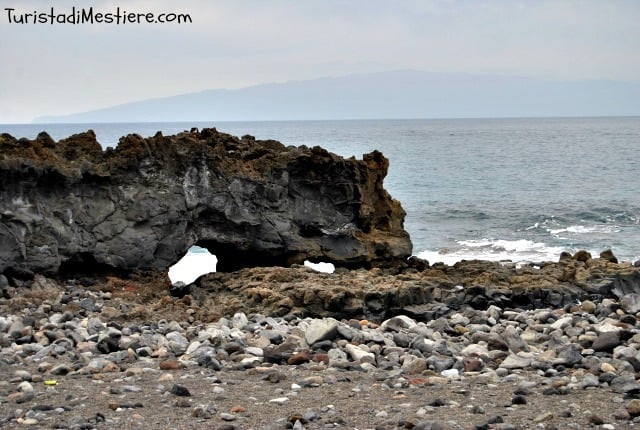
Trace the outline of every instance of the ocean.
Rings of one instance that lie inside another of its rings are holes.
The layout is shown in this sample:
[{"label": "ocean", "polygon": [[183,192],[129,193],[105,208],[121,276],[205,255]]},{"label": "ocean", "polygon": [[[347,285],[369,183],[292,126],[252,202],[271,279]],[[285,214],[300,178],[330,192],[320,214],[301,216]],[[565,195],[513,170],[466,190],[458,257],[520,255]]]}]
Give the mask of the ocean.
[{"label": "ocean", "polygon": [[519,262],[557,261],[561,252],[584,249],[596,256],[603,250],[611,249],[620,260],[635,261],[640,259],[640,117],[600,117],[594,118],[344,120],[336,121],[302,121],[85,124],[40,124],[0,125],[0,132],[7,132],[15,136],[33,138],[44,129],[56,140],[77,132],[94,129],[102,146],[115,146],[121,136],[133,132],[147,137],[159,130],[166,135],[193,128],[215,127],[220,131],[239,136],[250,134],[259,139],[276,139],[287,145],[321,146],[340,155],[359,157],[377,148],[391,160],[385,187],[392,196],[400,201],[407,213],[405,224],[414,244],[414,254],[433,263],[439,261],[451,264],[463,259],[477,259]]}]

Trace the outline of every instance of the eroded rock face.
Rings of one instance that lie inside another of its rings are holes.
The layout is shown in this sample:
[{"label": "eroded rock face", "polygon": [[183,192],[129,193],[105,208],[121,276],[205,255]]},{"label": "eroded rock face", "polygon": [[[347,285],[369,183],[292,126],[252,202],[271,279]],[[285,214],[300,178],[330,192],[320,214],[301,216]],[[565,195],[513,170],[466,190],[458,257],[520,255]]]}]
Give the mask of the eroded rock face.
[{"label": "eroded rock face", "polygon": [[389,162],[379,151],[364,155],[363,160],[345,159],[320,148],[287,147],[276,141],[257,141],[251,136],[239,138],[210,129],[165,137],[159,133],[147,139],[135,134],[123,137],[116,148],[103,151],[92,130],[55,142],[44,132],[34,140],[17,139],[7,134],[0,135],[0,273],[24,274],[41,273],[50,274],[107,269],[165,268],[173,264],[194,244],[205,247],[219,258],[218,270],[226,271],[244,267],[299,264],[306,259],[327,261],[343,267],[372,267],[408,257],[411,253],[410,237],[403,227],[405,210],[382,188]]}]

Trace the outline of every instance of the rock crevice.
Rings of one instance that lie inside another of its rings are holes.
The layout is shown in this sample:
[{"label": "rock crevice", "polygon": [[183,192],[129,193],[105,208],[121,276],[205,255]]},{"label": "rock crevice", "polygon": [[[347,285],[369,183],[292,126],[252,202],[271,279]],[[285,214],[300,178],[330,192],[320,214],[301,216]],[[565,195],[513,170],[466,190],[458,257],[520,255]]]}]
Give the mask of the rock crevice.
[{"label": "rock crevice", "polygon": [[165,268],[176,262],[191,245],[203,246],[219,258],[218,270],[227,271],[246,267],[280,265],[286,266],[306,260],[330,262],[348,268],[381,266],[411,256],[411,241],[403,226],[405,210],[382,188],[389,162],[379,151],[364,155],[363,160],[345,159],[320,148],[286,146],[274,140],[260,141],[250,136],[238,138],[210,128],[166,136],[159,133],[146,139],[134,134],[121,138],[117,147],[103,150],[92,130],[56,142],[44,132],[32,140],[15,138],[7,134],[0,135],[0,271],[15,275],[56,274],[61,270],[109,268],[125,271],[144,268]]}]

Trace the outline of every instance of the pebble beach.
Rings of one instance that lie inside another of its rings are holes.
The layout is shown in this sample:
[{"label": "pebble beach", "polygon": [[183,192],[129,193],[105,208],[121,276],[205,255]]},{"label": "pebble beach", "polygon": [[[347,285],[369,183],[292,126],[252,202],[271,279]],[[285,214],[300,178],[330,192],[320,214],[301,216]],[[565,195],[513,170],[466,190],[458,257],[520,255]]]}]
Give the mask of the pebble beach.
[{"label": "pebble beach", "polygon": [[[480,310],[464,304],[428,321],[399,314],[379,321],[352,318],[308,317],[292,312],[282,316],[238,312],[205,322],[195,294],[172,298],[164,288],[145,288],[131,281],[110,281],[87,286],[36,276],[33,281],[11,286],[3,275],[0,324],[0,428],[129,429],[166,428],[185,429],[332,429],[517,429],[588,428],[619,429],[640,427],[640,332],[635,301],[606,298],[599,301],[586,300],[563,306],[525,309],[492,305]],[[361,270],[344,276],[364,276]]]}]

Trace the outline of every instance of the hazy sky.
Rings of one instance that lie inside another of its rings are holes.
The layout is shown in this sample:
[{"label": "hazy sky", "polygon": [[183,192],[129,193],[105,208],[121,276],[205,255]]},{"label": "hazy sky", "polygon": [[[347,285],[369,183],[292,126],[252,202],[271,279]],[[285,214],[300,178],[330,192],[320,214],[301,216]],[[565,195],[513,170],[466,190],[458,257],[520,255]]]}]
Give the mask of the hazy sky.
[{"label": "hazy sky", "polygon": [[[262,83],[401,69],[523,76],[558,80],[604,79],[640,83],[640,0],[530,0],[450,0],[446,1],[408,0],[182,0],[106,0],[80,1],[2,0],[0,14],[0,123],[25,122],[39,115],[74,113],[136,100],[210,89],[235,88]],[[69,14],[73,6],[103,13],[116,13],[116,7],[136,13],[189,13],[192,24],[10,24],[7,8],[15,8],[15,13],[49,13],[51,4],[55,4],[55,13]]]}]

